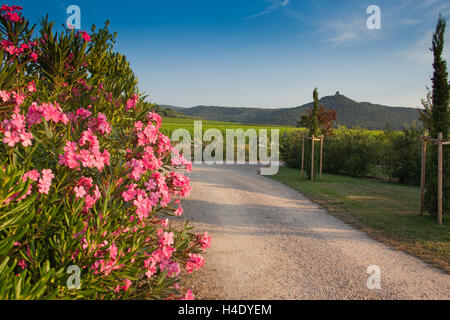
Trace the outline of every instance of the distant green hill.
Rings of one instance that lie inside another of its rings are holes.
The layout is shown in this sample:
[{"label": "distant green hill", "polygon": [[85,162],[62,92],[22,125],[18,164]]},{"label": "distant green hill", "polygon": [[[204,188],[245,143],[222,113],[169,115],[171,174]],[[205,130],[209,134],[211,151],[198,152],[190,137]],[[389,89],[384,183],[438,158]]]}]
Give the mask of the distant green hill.
[{"label": "distant green hill", "polygon": [[166,105],[155,105],[151,107],[152,110],[156,112],[163,117],[176,118],[192,118],[192,117],[176,110],[184,108],[180,108]]},{"label": "distant green hill", "polygon": [[[386,127],[397,130],[402,129],[405,124],[409,125],[418,120],[418,112],[416,108],[396,107],[392,107],[364,102],[357,102],[348,98],[343,95],[337,93],[333,96],[327,96],[320,99],[320,104],[327,108],[336,110],[338,119],[337,124],[352,128],[359,126],[360,127],[370,129],[382,129]],[[250,124],[256,124],[296,126],[297,122],[307,109],[311,109],[313,102],[298,107],[273,109],[224,107],[210,106],[199,106],[188,108],[161,105],[162,108],[167,108],[184,114],[193,117],[209,120],[235,122]]]}]

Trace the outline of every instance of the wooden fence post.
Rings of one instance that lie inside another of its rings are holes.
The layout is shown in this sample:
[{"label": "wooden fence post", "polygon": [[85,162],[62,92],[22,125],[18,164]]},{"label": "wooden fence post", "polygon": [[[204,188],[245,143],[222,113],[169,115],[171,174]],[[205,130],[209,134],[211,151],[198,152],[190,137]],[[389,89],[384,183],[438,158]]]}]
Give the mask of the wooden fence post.
[{"label": "wooden fence post", "polygon": [[443,143],[442,139],[443,135],[441,131],[438,134],[438,224],[442,226],[442,220],[443,200]]},{"label": "wooden fence post", "polygon": [[305,177],[304,176],[304,161],[305,145],[305,138],[306,137],[302,136],[302,150],[301,167],[301,178]]},{"label": "wooden fence post", "polygon": [[421,175],[421,179],[420,206],[420,215],[423,215],[424,195],[425,187],[426,162],[427,144],[426,138],[422,138],[422,164]]},{"label": "wooden fence post", "polygon": [[321,141],[320,152],[320,180],[322,180],[322,175],[323,159],[322,161],[323,155],[323,147],[324,137],[322,134],[321,138],[320,143]]},{"label": "wooden fence post", "polygon": [[314,149],[315,137],[316,136],[312,135],[312,140],[311,138],[312,143],[312,147],[311,160],[311,181],[315,180],[314,179],[314,155],[315,151]]}]

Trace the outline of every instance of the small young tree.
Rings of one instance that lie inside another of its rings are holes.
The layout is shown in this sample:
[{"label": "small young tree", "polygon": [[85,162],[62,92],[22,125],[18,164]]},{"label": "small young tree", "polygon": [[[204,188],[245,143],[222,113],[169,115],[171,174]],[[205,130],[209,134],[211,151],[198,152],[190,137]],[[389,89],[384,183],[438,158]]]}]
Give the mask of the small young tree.
[{"label": "small young tree", "polygon": [[308,110],[306,115],[302,115],[301,119],[298,123],[298,127],[306,127],[311,137],[313,133],[316,137],[322,134],[325,136],[334,136],[333,124],[337,119],[337,112],[332,109],[327,109],[321,105],[319,106],[318,92],[316,87],[313,93],[314,103],[313,108]]},{"label": "small young tree", "polygon": [[[312,109],[307,110],[307,114],[302,116],[299,122],[298,121],[298,126],[305,127],[308,129],[308,134],[311,138],[312,136],[317,137],[321,135],[328,136],[333,136],[333,129],[332,124],[337,118],[337,114],[335,110],[329,109],[329,110],[322,106],[319,106],[319,102],[318,91],[316,87],[313,92],[313,96],[314,104]],[[316,142],[314,150],[315,153],[314,158],[315,160],[314,167],[317,171],[319,168],[318,161],[320,160],[319,155],[320,148],[320,144]],[[311,159],[311,150],[312,148],[310,144],[313,141],[307,140],[310,142],[306,144],[305,155],[305,159]],[[305,165],[306,171],[309,176],[311,172],[311,161],[305,161]],[[309,145],[311,147],[306,147]]]},{"label": "small young tree", "polygon": [[[443,133],[443,139],[448,139],[449,115],[448,109],[449,89],[448,76],[446,62],[442,55],[444,46],[444,39],[446,24],[446,19],[440,15],[433,35],[431,52],[432,51],[434,55],[432,85],[432,92],[427,101],[423,101],[425,108],[421,113],[421,119],[429,133],[433,138],[437,138],[439,132]],[[436,146],[432,144],[427,161],[426,184],[426,190],[424,202],[426,209],[433,215],[437,215],[438,195],[438,183],[437,178],[438,172],[438,151]],[[448,148],[444,148],[443,185],[443,210],[444,214],[449,212],[450,206],[450,153]]]}]

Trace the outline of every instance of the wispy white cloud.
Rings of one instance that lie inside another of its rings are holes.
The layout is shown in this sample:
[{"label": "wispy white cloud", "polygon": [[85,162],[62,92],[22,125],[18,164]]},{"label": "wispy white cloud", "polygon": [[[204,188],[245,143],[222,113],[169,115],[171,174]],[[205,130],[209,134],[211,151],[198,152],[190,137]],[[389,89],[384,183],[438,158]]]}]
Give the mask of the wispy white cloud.
[{"label": "wispy white cloud", "polygon": [[417,19],[408,18],[401,20],[399,22],[400,25],[409,26],[413,26],[418,24],[421,23],[421,20]]},{"label": "wispy white cloud", "polygon": [[[405,51],[401,52],[408,60],[416,62],[422,64],[431,64],[433,61],[433,55],[429,48],[431,47],[432,35],[435,29],[431,29],[422,34],[423,35]],[[445,45],[443,54],[445,59],[450,60],[450,48]],[[446,33],[445,38],[445,42],[448,43],[450,42],[450,34]]]},{"label": "wispy white cloud", "polygon": [[366,25],[364,20],[359,18],[353,19],[348,18],[344,20],[328,21],[323,25],[322,29],[327,36],[327,37],[324,41],[329,43],[333,46],[337,46],[350,43],[358,43],[365,40],[368,37]]},{"label": "wispy white cloud", "polygon": [[440,13],[444,15],[444,16],[450,14],[450,5],[448,2],[447,4],[443,4],[438,6],[433,9],[432,13],[435,15]]},{"label": "wispy white cloud", "polygon": [[431,44],[431,38],[434,30],[429,30],[424,34],[413,44],[404,52],[405,57],[409,60],[423,64],[430,64],[432,61],[432,55],[429,49]]},{"label": "wispy white cloud", "polygon": [[339,34],[336,36],[328,40],[331,42],[336,45],[350,41],[352,41],[358,39],[359,39],[359,37],[356,33],[352,31],[347,31],[349,32],[346,32]]},{"label": "wispy white cloud", "polygon": [[283,7],[286,7],[290,2],[290,0],[269,0],[268,2],[272,3],[270,5],[266,7],[266,9],[260,12],[245,18],[243,19],[246,20],[252,19],[254,18],[271,13],[272,12]]},{"label": "wispy white cloud", "polygon": [[436,3],[441,1],[439,0],[423,0],[421,6],[420,4],[420,8],[425,8],[435,4]]}]

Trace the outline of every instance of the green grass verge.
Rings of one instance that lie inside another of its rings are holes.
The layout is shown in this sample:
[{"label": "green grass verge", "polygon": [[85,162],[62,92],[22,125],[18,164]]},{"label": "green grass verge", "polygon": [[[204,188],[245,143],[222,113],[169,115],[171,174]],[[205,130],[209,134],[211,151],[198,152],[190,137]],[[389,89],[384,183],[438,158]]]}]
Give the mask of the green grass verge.
[{"label": "green grass verge", "polygon": [[444,225],[439,226],[435,218],[429,215],[419,216],[420,196],[420,188],[392,183],[349,177],[341,175],[329,174],[324,174],[322,181],[312,182],[306,179],[300,179],[300,173],[299,169],[281,168],[279,173],[272,178],[302,193],[313,201],[328,209],[329,213],[349,224],[367,233],[377,240],[383,242],[391,247],[405,251],[445,271],[450,274],[450,218],[444,216]]}]

